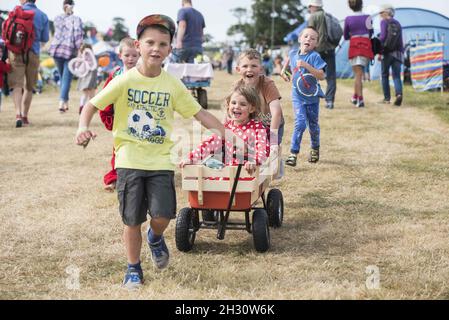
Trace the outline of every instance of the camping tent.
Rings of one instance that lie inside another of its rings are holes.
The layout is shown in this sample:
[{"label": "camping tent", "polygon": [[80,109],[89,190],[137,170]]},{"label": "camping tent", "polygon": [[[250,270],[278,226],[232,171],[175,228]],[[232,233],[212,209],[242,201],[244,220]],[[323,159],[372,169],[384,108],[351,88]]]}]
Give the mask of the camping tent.
[{"label": "camping tent", "polygon": [[[400,22],[403,28],[403,33],[404,45],[411,47],[428,43],[437,42],[443,42],[446,49],[444,53],[444,60],[449,62],[449,18],[438,13],[429,10],[416,8],[396,8],[395,18]],[[336,50],[337,77],[342,78],[347,78],[352,77],[352,68],[348,61],[349,41],[343,41],[340,48]],[[379,79],[381,70],[380,66],[380,62],[376,61],[374,65],[370,67],[371,79]],[[376,35],[380,33],[380,16],[377,14],[373,16],[374,34]]]},{"label": "camping tent", "polygon": [[299,35],[302,31],[307,25],[307,21],[305,21],[299,26],[295,29],[286,35],[283,40],[287,43],[295,43],[298,41]]}]

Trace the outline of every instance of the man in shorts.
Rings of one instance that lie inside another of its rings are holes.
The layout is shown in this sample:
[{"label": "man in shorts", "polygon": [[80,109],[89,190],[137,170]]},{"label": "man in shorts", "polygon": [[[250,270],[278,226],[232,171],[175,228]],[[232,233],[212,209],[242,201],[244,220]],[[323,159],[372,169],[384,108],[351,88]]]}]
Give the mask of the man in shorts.
[{"label": "man in shorts", "polygon": [[12,71],[8,76],[8,82],[9,86],[13,91],[12,95],[16,111],[16,128],[29,125],[28,115],[33,96],[33,90],[37,81],[40,62],[39,58],[40,52],[40,43],[46,43],[49,39],[49,21],[47,15],[37,8],[35,4],[36,0],[20,0],[23,10],[29,10],[34,11],[34,19],[33,23],[35,39],[31,48],[28,52],[23,55],[14,53],[9,50],[9,59],[12,67]]}]

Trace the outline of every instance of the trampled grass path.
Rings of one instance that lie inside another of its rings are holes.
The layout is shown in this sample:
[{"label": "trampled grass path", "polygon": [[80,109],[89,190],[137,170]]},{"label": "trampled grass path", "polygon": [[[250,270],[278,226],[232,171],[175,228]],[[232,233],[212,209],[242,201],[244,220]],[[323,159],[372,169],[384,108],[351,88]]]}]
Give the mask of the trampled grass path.
[{"label": "trampled grass path", "polygon": [[[285,225],[280,229],[272,230],[272,248],[266,255],[254,252],[251,235],[241,231],[228,231],[225,241],[216,241],[215,232],[201,230],[197,236],[195,250],[188,254],[177,252],[174,242],[174,222],[166,233],[172,256],[170,267],[162,272],[154,272],[144,246],[142,257],[146,281],[144,288],[137,292],[128,292],[120,287],[125,264],[121,235],[122,227],[115,195],[102,191],[102,177],[108,168],[112,145],[111,135],[102,128],[97,117],[93,124],[100,137],[85,150],[73,144],[78,118],[77,110],[78,92],[72,92],[71,111],[61,116],[57,110],[57,92],[51,89],[34,99],[30,119],[32,127],[14,129],[14,114],[11,99],[5,99],[0,117],[0,133],[2,140],[0,155],[0,299],[128,299],[403,299],[449,299],[449,223],[449,127],[432,113],[407,106],[407,96],[402,108],[374,104],[382,98],[373,92],[366,92],[367,108],[358,110],[348,102],[352,89],[339,85],[336,110],[321,109],[321,160],[316,166],[306,162],[309,139],[306,133],[298,168],[286,168],[285,178],[278,185],[285,197]],[[209,92],[212,111],[221,116],[220,104],[231,84],[237,78],[218,71]],[[293,119],[288,85],[276,79],[284,97],[283,102],[287,125],[283,154],[287,156]],[[186,206],[186,200],[180,191],[177,174],[178,208]],[[190,122],[178,120],[178,126],[192,127]],[[73,286],[78,270],[80,287]],[[378,278],[380,287],[374,288]]]}]

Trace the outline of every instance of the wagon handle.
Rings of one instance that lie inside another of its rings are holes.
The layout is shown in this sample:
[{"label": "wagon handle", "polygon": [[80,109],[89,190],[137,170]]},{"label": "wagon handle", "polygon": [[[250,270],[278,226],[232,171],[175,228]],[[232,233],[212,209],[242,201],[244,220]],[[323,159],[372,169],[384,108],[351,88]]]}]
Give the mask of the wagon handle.
[{"label": "wagon handle", "polygon": [[228,205],[226,214],[222,222],[221,220],[220,223],[218,227],[217,239],[222,240],[224,240],[227,223],[229,219],[230,212],[233,204],[236,191],[241,172],[243,165],[244,164],[239,164],[238,166],[236,175],[234,181]]}]

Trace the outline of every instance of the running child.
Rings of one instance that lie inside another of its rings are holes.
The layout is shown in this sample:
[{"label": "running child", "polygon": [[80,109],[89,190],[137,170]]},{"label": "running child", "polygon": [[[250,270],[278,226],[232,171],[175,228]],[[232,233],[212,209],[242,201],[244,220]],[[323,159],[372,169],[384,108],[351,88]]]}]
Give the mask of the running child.
[{"label": "running child", "polygon": [[[280,148],[283,138],[285,121],[284,120],[281,104],[281,95],[273,80],[265,75],[261,54],[256,49],[249,49],[242,52],[238,57],[236,69],[241,78],[233,85],[238,86],[244,84],[254,87],[258,91],[261,102],[261,109],[257,117],[264,125],[267,129],[267,133],[269,140],[272,157],[281,153]],[[274,169],[276,173],[281,169],[279,177],[282,176],[282,163],[280,167]]]},{"label": "running child", "polygon": [[[286,81],[292,81],[292,99],[295,116],[295,124],[291,144],[291,153],[287,159],[286,164],[294,167],[297,163],[297,157],[300,151],[300,147],[304,131],[308,126],[311,137],[311,149],[309,158],[309,162],[314,163],[319,162],[320,138],[319,115],[319,103],[320,99],[325,97],[318,80],[325,80],[325,72],[326,64],[315,50],[318,42],[319,33],[312,27],[307,27],[303,31],[299,39],[300,46],[298,50],[291,51],[282,71],[280,76]],[[288,65],[291,72],[287,71]]]},{"label": "running child", "polygon": [[171,44],[175,33],[175,24],[169,17],[157,14],[145,17],[138,23],[136,47],[143,61],[123,75],[115,78],[94,98],[86,104],[81,115],[76,140],[77,145],[85,146],[97,135],[88,128],[97,109],[103,110],[110,104],[114,105],[114,115],[113,134],[116,153],[117,187],[121,218],[125,226],[123,235],[128,265],[123,282],[124,286],[130,289],[141,287],[144,281],[140,258],[142,241],[141,226],[146,221],[148,211],[151,219],[147,233],[147,240],[154,266],[158,269],[167,268],[169,261],[169,252],[163,235],[170,222],[176,215],[176,195],[174,185],[174,173],[175,165],[171,160],[170,150],[175,143],[170,139],[174,124],[174,111],[186,118],[194,117],[208,129],[216,129],[224,136],[224,128],[220,121],[200,106],[181,81],[166,73],[162,68],[162,64],[172,50]]},{"label": "running child", "polygon": [[[129,37],[125,37],[127,38],[122,39],[119,45],[119,58],[122,62],[123,66],[118,66],[109,76],[104,85],[105,88],[112,79],[116,77],[125,73],[136,66],[138,60],[140,55],[135,46],[135,40]],[[115,190],[117,178],[117,173],[115,169],[115,150],[113,150],[111,161],[111,169],[104,177],[104,189],[111,192]],[[107,130],[112,131],[113,127],[114,117],[114,106],[110,105],[104,110],[99,112],[100,117]]]}]

